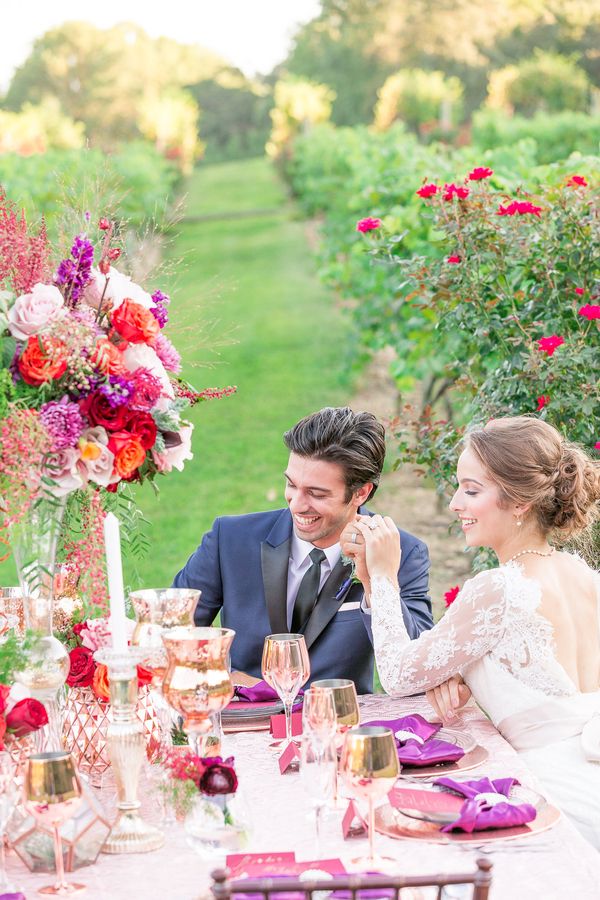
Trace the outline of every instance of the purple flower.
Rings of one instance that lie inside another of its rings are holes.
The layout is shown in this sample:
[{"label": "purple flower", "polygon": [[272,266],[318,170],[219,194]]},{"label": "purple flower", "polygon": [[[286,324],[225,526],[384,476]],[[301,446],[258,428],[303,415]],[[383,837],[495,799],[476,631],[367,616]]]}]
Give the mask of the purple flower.
[{"label": "purple flower", "polygon": [[181,356],[167,337],[163,334],[159,334],[154,341],[154,349],[158,357],[166,369],[177,374],[181,371]]},{"label": "purple flower", "polygon": [[166,325],[169,319],[168,312],[166,308],[170,302],[170,296],[159,290],[157,290],[151,295],[153,300],[156,305],[150,308],[150,311],[158,322],[161,329]]},{"label": "purple flower", "polygon": [[77,303],[83,291],[90,280],[94,254],[93,246],[84,233],[75,237],[71,250],[71,259],[67,258],[61,261],[54,279],[56,285],[65,285],[65,299],[73,306]]},{"label": "purple flower", "polygon": [[66,396],[59,401],[50,401],[42,406],[40,410],[40,418],[52,438],[55,451],[75,446],[77,441],[85,427],[85,423],[77,403],[70,401]]},{"label": "purple flower", "polygon": [[99,392],[105,396],[110,406],[114,408],[118,407],[128,402],[132,397],[135,391],[135,386],[133,382],[119,375],[110,375],[108,381],[99,386]]}]

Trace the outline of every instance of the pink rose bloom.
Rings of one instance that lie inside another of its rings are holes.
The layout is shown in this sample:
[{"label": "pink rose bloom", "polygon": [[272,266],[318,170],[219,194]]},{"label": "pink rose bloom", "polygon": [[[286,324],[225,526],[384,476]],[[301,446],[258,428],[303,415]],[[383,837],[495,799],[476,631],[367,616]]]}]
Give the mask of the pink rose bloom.
[{"label": "pink rose bloom", "polygon": [[84,485],[84,481],[78,470],[78,462],[80,458],[80,450],[70,447],[57,450],[51,454],[46,464],[44,474],[55,483],[48,489],[56,497],[63,497]]},{"label": "pink rose bloom", "polygon": [[31,292],[18,297],[8,314],[8,327],[13,337],[18,340],[27,341],[29,337],[36,335],[54,321],[64,315],[64,299],[57,286],[38,283],[32,288]]},{"label": "pink rose bloom", "polygon": [[108,447],[108,434],[102,426],[97,426],[83,431],[78,442],[80,456],[77,466],[78,471],[86,483],[89,480],[104,487],[119,480],[118,476],[113,477],[114,454]]},{"label": "pink rose bloom", "polygon": [[[86,304],[97,309],[104,291],[104,300],[110,300],[114,309],[118,308],[127,297],[147,309],[156,305],[150,294],[144,290],[127,276],[111,266],[106,277],[101,271],[93,266],[90,273],[91,279],[84,291],[83,298]],[[107,277],[108,284],[105,289]]]},{"label": "pink rose bloom", "polygon": [[184,465],[184,461],[192,459],[193,455],[191,452],[191,438],[194,425],[190,423],[185,423],[177,433],[163,433],[166,445],[165,450],[159,453],[153,450],[152,455],[159,472],[166,473],[170,472],[174,467],[182,472]]},{"label": "pink rose bloom", "polygon": [[122,360],[127,369],[133,371],[138,368],[142,367],[147,369],[161,382],[163,390],[163,396],[157,404],[157,408],[163,409],[168,405],[168,401],[174,399],[174,391],[166,369],[153,348],[145,344],[130,344],[122,354]]},{"label": "pink rose bloom", "polygon": [[[93,652],[104,647],[112,646],[112,634],[110,628],[110,621],[109,617],[104,617],[87,620],[84,628],[81,629],[80,634],[82,645]],[[130,619],[126,619],[126,629],[128,640],[130,639],[135,627],[135,622]]]}]

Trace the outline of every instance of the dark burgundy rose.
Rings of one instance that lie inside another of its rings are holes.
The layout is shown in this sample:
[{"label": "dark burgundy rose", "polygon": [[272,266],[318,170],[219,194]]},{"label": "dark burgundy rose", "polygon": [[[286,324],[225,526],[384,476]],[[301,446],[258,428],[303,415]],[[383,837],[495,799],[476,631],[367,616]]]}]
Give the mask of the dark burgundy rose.
[{"label": "dark burgundy rose", "polygon": [[101,426],[110,431],[119,431],[123,429],[126,421],[130,414],[129,408],[123,404],[113,408],[106,397],[100,393],[95,391],[79,401],[80,410],[86,417],[93,426]]},{"label": "dark burgundy rose", "polygon": [[234,760],[232,756],[223,761],[221,757],[215,757],[202,759],[205,769],[199,780],[199,788],[200,792],[210,795],[225,794],[233,793],[237,790],[238,782],[233,764]]},{"label": "dark burgundy rose", "polygon": [[151,449],[156,441],[157,427],[151,414],[144,411],[135,410],[130,415],[127,421],[126,428],[133,434],[137,436],[144,449]]},{"label": "dark burgundy rose", "polygon": [[6,716],[6,730],[16,737],[22,737],[30,733],[39,729],[48,723],[48,718],[46,710],[42,703],[33,698],[27,698],[18,702]]},{"label": "dark burgundy rose", "polygon": [[66,683],[71,687],[82,687],[91,686],[96,666],[94,661],[92,651],[85,647],[77,647],[69,652],[70,668]]}]

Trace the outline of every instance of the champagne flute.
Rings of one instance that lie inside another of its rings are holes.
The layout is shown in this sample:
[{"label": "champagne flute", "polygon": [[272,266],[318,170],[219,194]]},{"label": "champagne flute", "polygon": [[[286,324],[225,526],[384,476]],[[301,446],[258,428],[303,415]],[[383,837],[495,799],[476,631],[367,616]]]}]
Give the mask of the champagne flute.
[{"label": "champagne flute", "polygon": [[56,883],[39,889],[38,893],[43,895],[68,896],[85,890],[85,885],[65,881],[60,826],[75,814],[81,798],[81,786],[72,756],[67,752],[47,752],[30,756],[26,765],[24,791],[26,807],[36,820],[45,825],[49,825],[53,828],[55,861],[57,877]]},{"label": "champagne flute", "polygon": [[6,870],[4,836],[5,830],[15,808],[17,800],[17,790],[15,780],[15,769],[8,753],[0,753],[0,895],[16,892],[17,888],[8,880]]},{"label": "champagne flute", "polygon": [[265,638],[262,659],[262,674],[265,681],[275,690],[282,701],[284,706],[286,721],[286,747],[292,742],[292,733],[291,720],[293,703],[301,687],[308,679],[310,675],[310,664],[304,636],[301,634],[287,633],[269,635]]},{"label": "champagne flute", "polygon": [[345,734],[340,766],[341,774],[350,794],[358,800],[368,800],[368,821],[369,853],[368,857],[354,861],[358,864],[367,866],[371,869],[386,865],[386,859],[374,855],[374,809],[376,801],[383,799],[392,788],[399,774],[399,765],[396,744],[393,732],[389,729],[381,726],[362,726],[350,730]]},{"label": "champagne flute", "polygon": [[[311,689],[331,690],[333,697],[336,714],[336,748],[340,753],[343,743],[343,737],[347,730],[358,725],[360,721],[360,715],[355,683],[350,679],[343,679],[324,679],[315,681],[311,684]],[[341,806],[339,794],[337,774],[332,802],[333,808],[337,809]]]},{"label": "champagne flute", "polygon": [[335,706],[332,689],[326,688],[315,688],[311,686],[305,693],[303,700],[302,718],[303,724],[303,734],[310,734],[315,740],[325,745],[332,745],[335,750],[336,718]]},{"label": "champagne flute", "polygon": [[336,776],[337,762],[335,747],[332,741],[323,742],[315,732],[303,730],[301,745],[300,768],[300,775],[303,786],[308,796],[315,813],[315,858],[319,860],[322,856],[322,812],[333,795]]}]

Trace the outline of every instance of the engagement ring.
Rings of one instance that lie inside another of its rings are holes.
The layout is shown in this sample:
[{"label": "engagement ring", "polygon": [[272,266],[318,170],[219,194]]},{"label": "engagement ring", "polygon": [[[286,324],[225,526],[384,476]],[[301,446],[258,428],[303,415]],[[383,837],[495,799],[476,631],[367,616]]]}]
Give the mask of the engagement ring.
[{"label": "engagement ring", "polygon": [[352,534],[351,541],[354,544],[358,543],[357,542],[358,533],[357,532],[353,532]]}]

